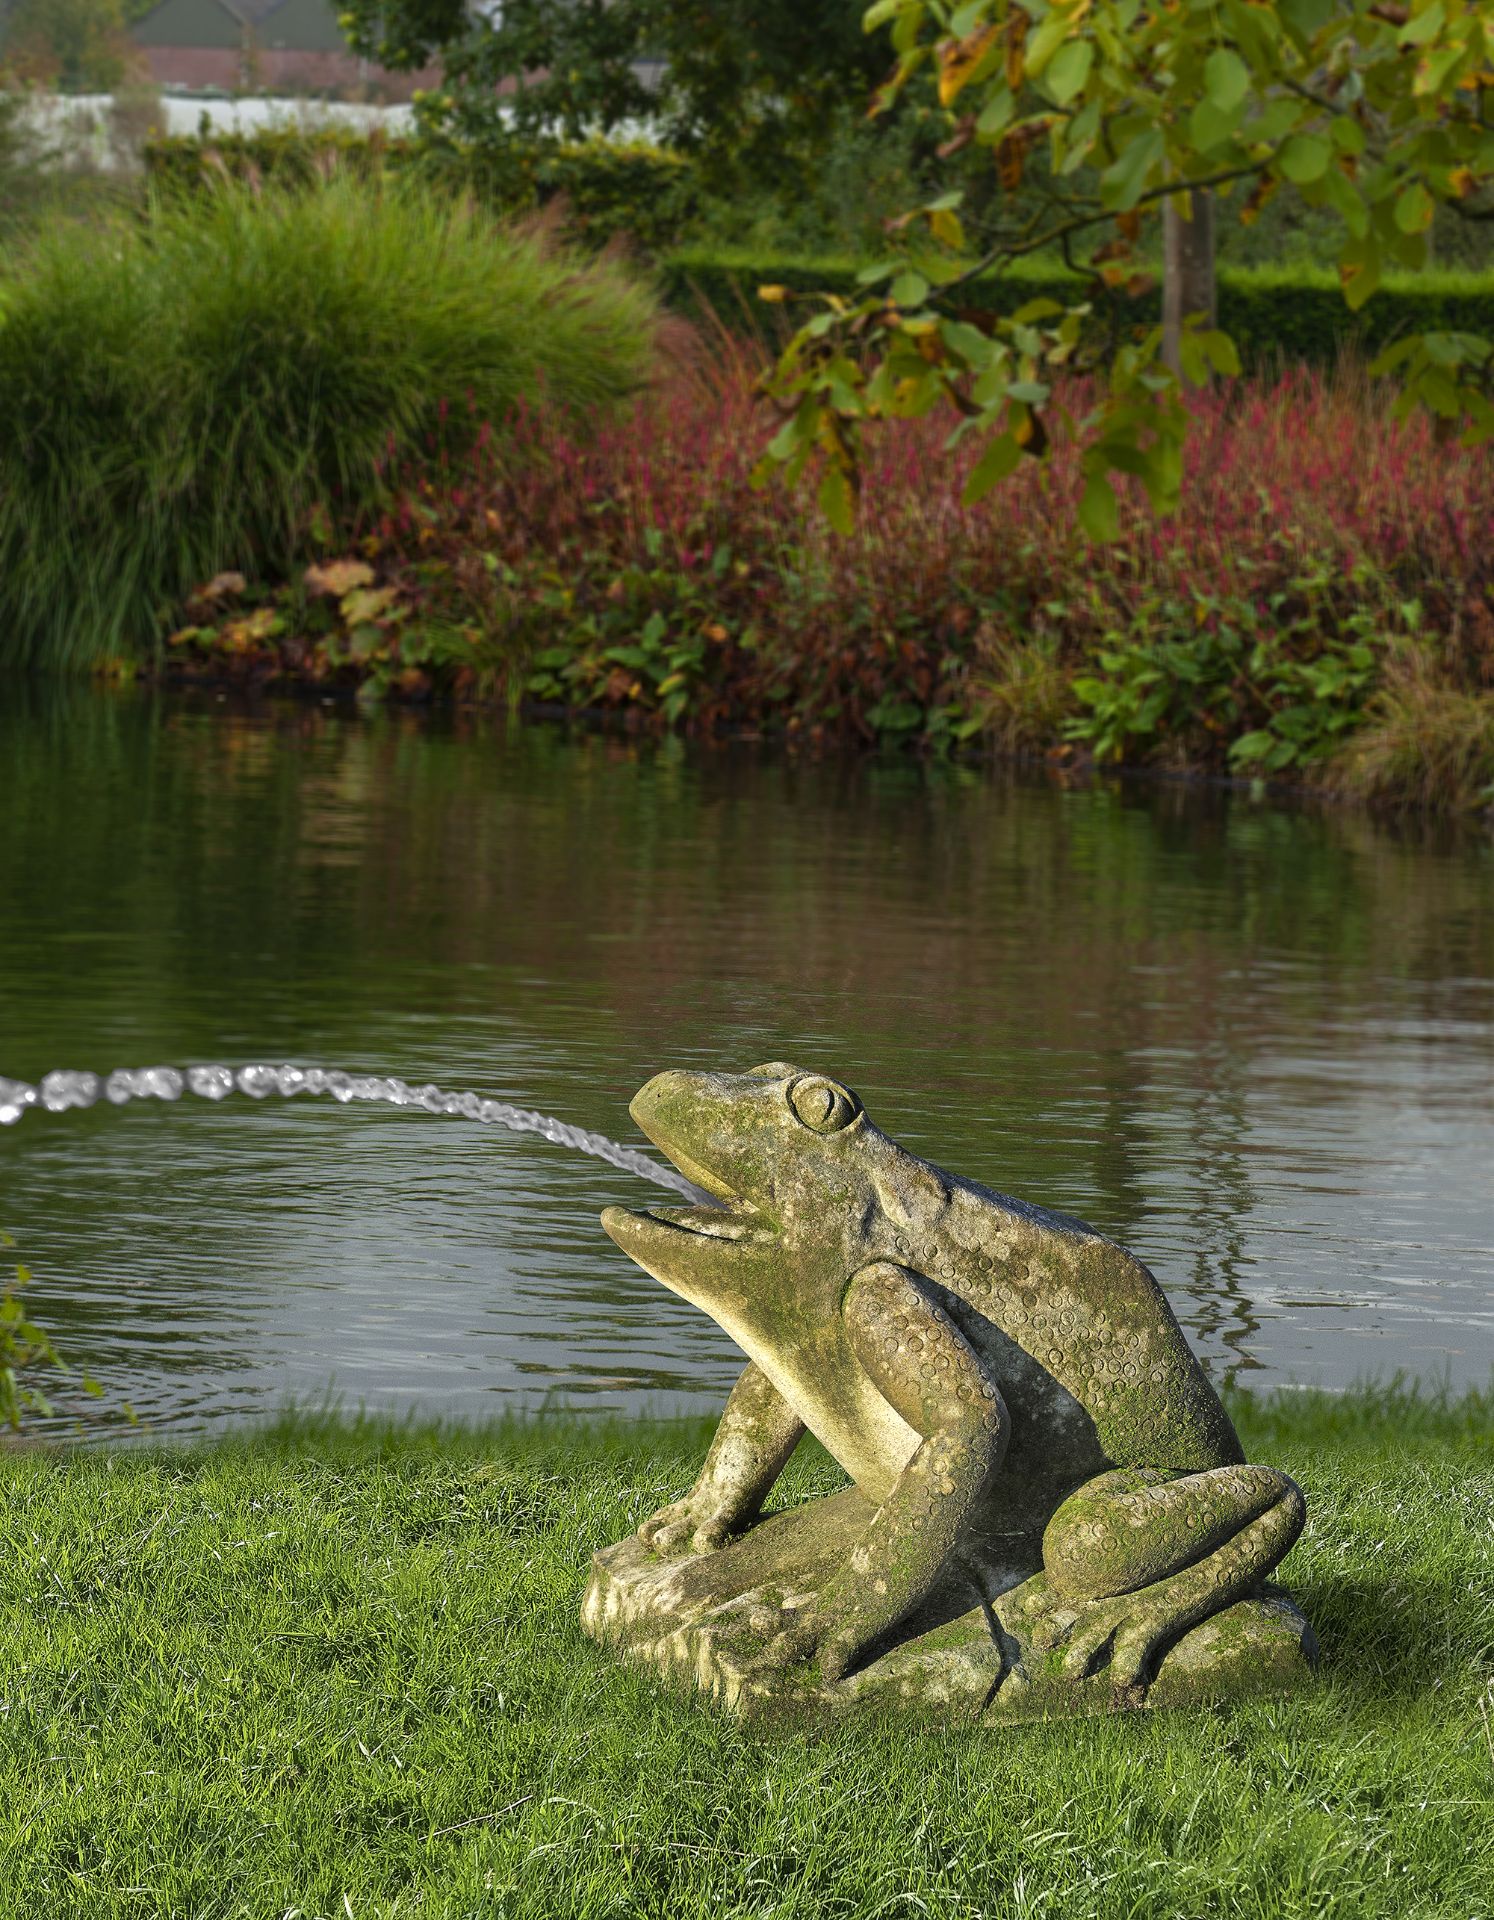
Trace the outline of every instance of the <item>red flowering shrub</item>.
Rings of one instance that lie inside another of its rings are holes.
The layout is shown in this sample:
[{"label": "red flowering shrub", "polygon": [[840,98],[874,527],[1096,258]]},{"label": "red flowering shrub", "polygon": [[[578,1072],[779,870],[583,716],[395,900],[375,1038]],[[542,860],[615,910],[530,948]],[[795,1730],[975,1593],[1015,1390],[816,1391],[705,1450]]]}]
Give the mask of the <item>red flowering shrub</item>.
[{"label": "red flowering shrub", "polygon": [[1291,373],[1272,383],[1239,383],[1199,397],[1180,515],[1158,524],[1138,499],[1125,503],[1121,540],[1096,549],[1074,529],[1075,463],[1026,466],[976,508],[959,504],[964,458],[945,452],[946,422],[910,420],[877,432],[855,533],[832,534],[805,496],[753,485],[752,471],[772,424],[744,353],[707,370],[682,366],[624,420],[580,441],[536,413],[506,425],[501,462],[487,445],[463,468],[405,459],[382,512],[352,526],[323,525],[329,558],[354,554],[369,571],[342,602],[293,582],[276,597],[277,635],[245,653],[243,606],[226,625],[188,628],[184,646],[200,660],[232,645],[253,670],[409,692],[516,697],[550,707],[619,709],[652,726],[765,728],[854,737],[968,738],[989,727],[1004,744],[1044,747],[1275,771],[1316,759],[1357,722],[1391,650],[1418,648],[1445,683],[1476,693],[1494,686],[1494,454],[1439,444],[1427,421],[1398,422],[1362,376]]}]

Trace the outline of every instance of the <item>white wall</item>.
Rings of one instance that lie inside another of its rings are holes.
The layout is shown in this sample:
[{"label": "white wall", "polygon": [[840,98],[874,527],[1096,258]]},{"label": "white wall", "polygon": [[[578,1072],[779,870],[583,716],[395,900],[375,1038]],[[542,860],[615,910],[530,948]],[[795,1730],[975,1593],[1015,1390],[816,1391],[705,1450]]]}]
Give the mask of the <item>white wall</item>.
[{"label": "white wall", "polygon": [[[278,99],[253,97],[225,99],[166,95],[161,99],[157,130],[166,135],[195,135],[204,118],[214,134],[251,133],[274,127],[346,126],[366,130],[381,126],[393,133],[405,132],[413,120],[409,105],[382,106],[291,98]],[[108,171],[121,164],[111,132],[113,96],[101,95],[33,96],[27,117],[44,146],[62,160],[81,159]]]}]

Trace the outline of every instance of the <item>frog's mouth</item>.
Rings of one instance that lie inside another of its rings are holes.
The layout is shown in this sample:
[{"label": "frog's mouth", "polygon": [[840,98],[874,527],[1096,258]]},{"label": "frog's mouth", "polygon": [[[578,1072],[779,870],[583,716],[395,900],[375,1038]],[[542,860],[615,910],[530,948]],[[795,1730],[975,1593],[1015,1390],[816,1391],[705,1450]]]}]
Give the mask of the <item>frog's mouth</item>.
[{"label": "frog's mouth", "polygon": [[688,1206],[656,1206],[634,1211],[616,1207],[607,1208],[601,1217],[604,1228],[621,1244],[628,1245],[616,1229],[621,1225],[623,1233],[657,1227],[671,1234],[683,1234],[713,1240],[766,1244],[776,1240],[779,1236],[747,1202],[732,1205]]},{"label": "frog's mouth", "polygon": [[717,1198],[703,1205],[653,1205],[635,1210],[613,1206],[604,1210],[600,1220],[605,1231],[635,1261],[675,1290],[687,1291],[680,1283],[686,1269],[694,1270],[698,1259],[706,1256],[705,1243],[761,1247],[778,1243],[780,1229],[757,1205],[732,1189],[720,1173],[708,1167],[674,1142],[655,1139],[686,1178],[705,1192]]},{"label": "frog's mouth", "polygon": [[[758,1188],[749,1156],[742,1154],[740,1137],[711,1126],[711,1115],[728,1100],[735,1087],[726,1077],[669,1072],[655,1077],[636,1096],[629,1109],[645,1133],[691,1183],[720,1204],[655,1205],[636,1211],[613,1206],[602,1213],[603,1229],[629,1256],[668,1287],[690,1299],[714,1295],[736,1270],[735,1261],[752,1249],[778,1246],[783,1224],[741,1188]],[[767,1095],[763,1081],[748,1081],[749,1095]],[[740,1249],[740,1256],[729,1255],[727,1248]]]}]

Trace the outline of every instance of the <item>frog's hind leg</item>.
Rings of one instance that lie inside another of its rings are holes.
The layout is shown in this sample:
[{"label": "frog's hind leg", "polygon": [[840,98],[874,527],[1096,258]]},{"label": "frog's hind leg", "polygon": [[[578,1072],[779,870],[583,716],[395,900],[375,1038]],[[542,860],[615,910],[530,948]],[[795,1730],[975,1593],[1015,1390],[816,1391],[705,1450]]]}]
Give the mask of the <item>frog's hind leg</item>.
[{"label": "frog's hind leg", "polygon": [[1305,1521],[1305,1502],[1292,1479],[1268,1467],[1239,1463],[1185,1476],[1143,1467],[1112,1470],[1083,1485],[1058,1508],[1043,1535],[1044,1573],[1014,1595],[1014,1624],[1035,1648],[1053,1648],[1065,1675],[1076,1680],[1097,1669],[1108,1650],[1110,1680],[1117,1689],[1132,1689],[1150,1679],[1157,1657],[1187,1630],[1252,1592],[1295,1542]]}]

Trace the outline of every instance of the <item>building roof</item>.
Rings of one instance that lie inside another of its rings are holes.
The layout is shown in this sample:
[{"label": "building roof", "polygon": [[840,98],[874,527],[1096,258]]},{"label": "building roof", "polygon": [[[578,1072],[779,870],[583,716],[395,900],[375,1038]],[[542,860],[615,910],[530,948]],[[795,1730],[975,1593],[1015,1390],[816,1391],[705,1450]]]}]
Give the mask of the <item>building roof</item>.
[{"label": "building roof", "polygon": [[131,29],[138,44],[157,47],[220,46],[239,44],[246,28],[260,45],[292,49],[337,51],[346,48],[334,0],[162,0]]}]

